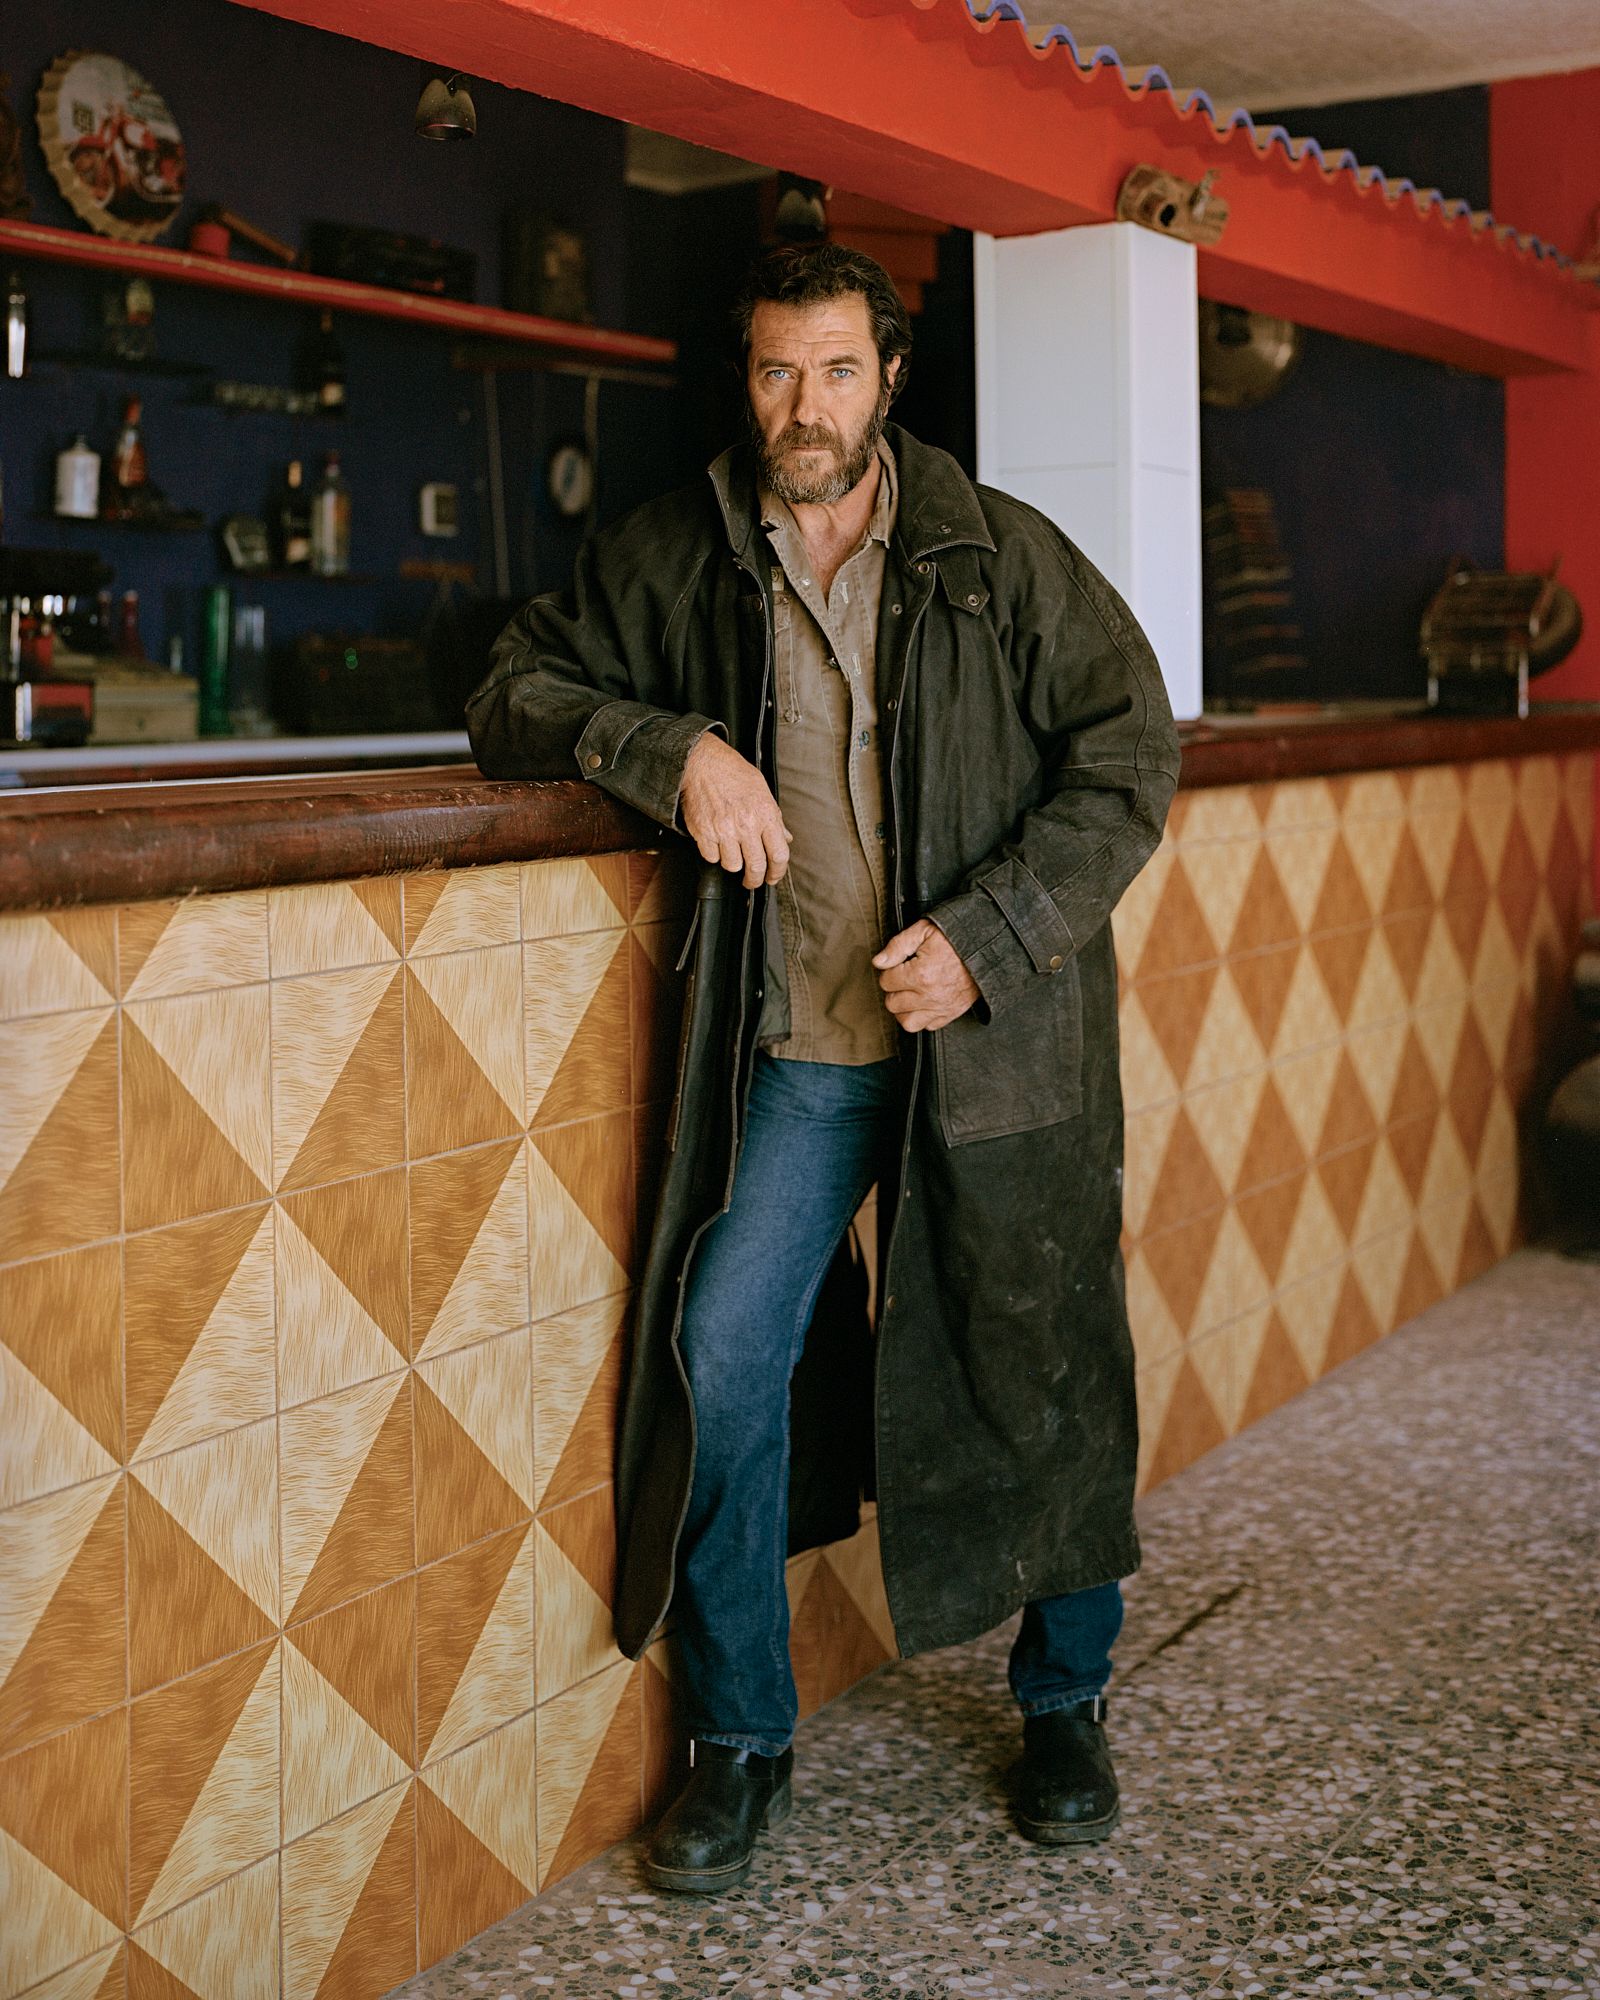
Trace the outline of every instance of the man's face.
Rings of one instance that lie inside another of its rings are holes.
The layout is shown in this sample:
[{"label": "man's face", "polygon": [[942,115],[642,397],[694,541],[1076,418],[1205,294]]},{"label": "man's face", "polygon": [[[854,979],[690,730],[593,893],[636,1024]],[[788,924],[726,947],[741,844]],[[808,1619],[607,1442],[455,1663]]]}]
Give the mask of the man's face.
[{"label": "man's face", "polygon": [[812,305],[793,306],[763,301],[754,310],[747,363],[747,391],[764,481],[788,504],[831,504],[844,498],[859,483],[873,462],[900,358],[881,369],[866,301],[858,292]]}]

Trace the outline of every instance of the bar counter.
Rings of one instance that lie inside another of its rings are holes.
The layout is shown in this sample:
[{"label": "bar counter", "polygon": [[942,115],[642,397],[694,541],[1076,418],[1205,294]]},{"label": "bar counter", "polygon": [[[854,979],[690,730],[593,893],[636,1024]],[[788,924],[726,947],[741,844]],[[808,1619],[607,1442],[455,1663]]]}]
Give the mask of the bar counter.
[{"label": "bar counter", "polygon": [[[47,1784],[59,1845],[112,1843],[125,1866],[81,1894],[20,1849],[18,1900],[78,1959],[155,1964],[174,1924],[229,1938],[325,1907],[363,1943],[363,1994],[387,1991],[641,1823],[673,1783],[668,1649],[628,1662],[611,1641],[612,1450],[630,1293],[650,1212],[674,1056],[691,852],[583,783],[497,784],[453,767],[44,789],[0,795],[0,1536],[10,1579],[0,1611],[0,1795]],[[1589,709],[1500,723],[1220,723],[1191,730],[1167,837],[1115,912],[1126,1129],[1125,1254],[1147,1490],[1504,1255],[1525,1230],[1523,1133],[1561,1054],[1571,963],[1589,896],[1599,715]],[[808,1711],[893,1655],[870,1507],[854,1536],[791,1562],[795,1676]]]}]

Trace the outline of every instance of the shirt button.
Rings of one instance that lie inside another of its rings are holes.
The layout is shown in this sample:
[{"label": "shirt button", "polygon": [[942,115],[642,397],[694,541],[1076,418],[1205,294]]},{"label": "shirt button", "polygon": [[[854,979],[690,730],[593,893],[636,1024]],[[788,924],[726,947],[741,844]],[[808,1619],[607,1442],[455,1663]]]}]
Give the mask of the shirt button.
[{"label": "shirt button", "polygon": [[859,733],[858,740],[858,745],[863,748],[868,746],[870,742],[870,731],[863,730]]},{"label": "shirt button", "polygon": [[601,755],[597,754],[590,754],[586,760],[589,768],[594,769],[598,769],[602,767],[603,759]]},{"label": "shirt button", "polygon": [[1052,956],[1049,961],[1049,971],[1054,972],[1059,971],[1065,962],[1060,954]]},{"label": "shirt button", "polygon": [[879,822],[875,829],[876,837],[882,840],[885,836],[885,823]]}]

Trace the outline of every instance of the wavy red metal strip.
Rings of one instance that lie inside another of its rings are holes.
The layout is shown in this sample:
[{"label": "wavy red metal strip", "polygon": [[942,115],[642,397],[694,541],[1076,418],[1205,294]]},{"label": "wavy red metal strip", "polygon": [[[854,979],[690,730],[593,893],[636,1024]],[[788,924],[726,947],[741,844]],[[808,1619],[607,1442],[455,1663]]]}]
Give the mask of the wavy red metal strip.
[{"label": "wavy red metal strip", "polygon": [[[1293,139],[1282,126],[1259,127],[1242,111],[1221,123],[1204,91],[1192,91],[1181,100],[1162,70],[1151,68],[1135,81],[1112,49],[1102,45],[1085,59],[1067,28],[1033,29],[1008,0],[980,11],[967,0],[850,0],[853,12],[902,15],[912,9],[945,32],[968,34],[970,55],[987,66],[1009,66],[1026,86],[1072,85],[1102,103],[1115,92],[1123,107],[1156,127],[1165,122],[1192,142],[1198,129],[1221,152],[1231,152],[1299,175],[1310,161],[1329,190],[1368,200],[1375,191],[1398,217],[1407,202],[1410,220],[1457,228],[1572,277],[1570,260],[1545,242],[1432,189],[1418,189],[1408,180],[1390,181],[1380,169],[1359,163],[1348,150],[1328,155],[1314,139]],[[1600,288],[1584,285],[1599,301]]]}]

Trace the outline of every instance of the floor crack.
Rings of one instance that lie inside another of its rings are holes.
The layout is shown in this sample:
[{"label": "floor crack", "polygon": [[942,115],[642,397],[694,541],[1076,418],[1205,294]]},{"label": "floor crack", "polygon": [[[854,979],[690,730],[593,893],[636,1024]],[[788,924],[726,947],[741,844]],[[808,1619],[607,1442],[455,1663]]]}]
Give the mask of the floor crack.
[{"label": "floor crack", "polygon": [[1199,1627],[1235,1601],[1249,1585],[1249,1579],[1241,1579],[1210,1600],[1164,1638],[1130,1667],[1120,1672],[1117,1678],[1125,1683],[1139,1673],[1155,1659],[1188,1637]]}]

